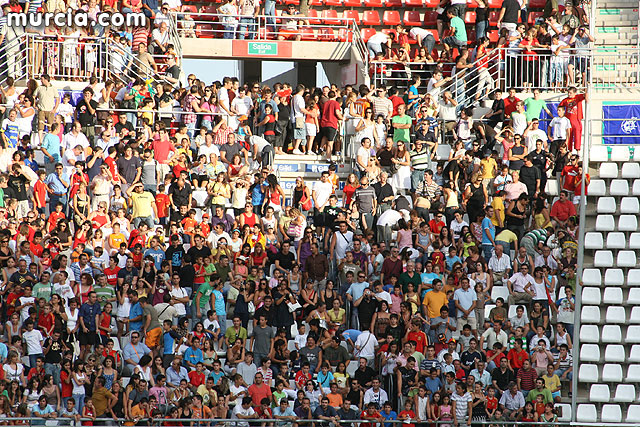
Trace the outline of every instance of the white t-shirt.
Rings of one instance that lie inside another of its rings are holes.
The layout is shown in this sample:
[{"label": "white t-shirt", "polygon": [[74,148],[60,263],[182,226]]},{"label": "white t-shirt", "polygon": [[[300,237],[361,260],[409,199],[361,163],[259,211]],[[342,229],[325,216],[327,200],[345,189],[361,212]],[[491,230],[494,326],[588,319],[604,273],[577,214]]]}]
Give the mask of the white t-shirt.
[{"label": "white t-shirt", "polygon": [[525,113],[513,112],[511,117],[512,119],[512,123],[515,134],[517,134],[522,135],[526,129],[527,127],[527,122]]},{"label": "white t-shirt", "polygon": [[43,337],[40,331],[36,329],[31,330],[33,331],[25,331],[22,336],[27,346],[27,354],[32,355],[39,354],[43,353],[41,342],[43,341]]},{"label": "white t-shirt", "polygon": [[551,120],[550,125],[552,129],[551,135],[554,140],[566,139],[567,135],[567,131],[571,128],[570,120],[564,116],[562,117],[555,117]]},{"label": "white t-shirt", "polygon": [[[219,104],[221,105],[225,105],[228,110],[230,106],[228,91],[225,87],[221,87],[218,92],[218,96]],[[221,108],[221,111],[220,111],[222,115],[227,115],[226,111],[225,110]]]},{"label": "white t-shirt", "polygon": [[[27,303],[31,303],[35,302],[35,297],[27,297],[23,296],[18,299],[19,301],[18,305],[23,305]],[[28,312],[31,306],[26,306],[21,309],[21,321],[24,322],[29,316]]]},{"label": "white t-shirt", "polygon": [[305,103],[304,99],[302,95],[297,94],[293,96],[292,101],[293,109],[294,113],[294,117],[304,117],[304,115],[301,110],[305,108]]},{"label": "white t-shirt", "polygon": [[231,104],[236,111],[239,116],[248,115],[249,112],[252,106],[252,103],[250,97],[246,96],[242,98],[236,96]]},{"label": "white t-shirt", "polygon": [[316,208],[325,204],[326,204],[333,191],[333,186],[329,181],[323,182],[321,181],[316,183],[313,190],[316,195],[316,204],[317,202]]},{"label": "white t-shirt", "polygon": [[69,330],[73,330],[76,326],[77,325],[79,309],[77,307],[74,313],[71,313],[70,308],[66,307],[68,308],[65,308],[65,313],[67,317],[67,327]]},{"label": "white t-shirt", "polygon": [[419,27],[413,27],[409,32],[409,36],[414,39],[418,41],[421,41],[431,33],[428,31]]},{"label": "white t-shirt", "polygon": [[[241,404],[237,404],[234,408],[232,412],[232,419],[239,419],[238,416],[239,415],[247,416],[251,416],[255,414],[255,412],[251,406],[247,409],[244,409]],[[249,423],[246,421],[240,421],[235,423],[237,427],[248,427]]]},{"label": "white t-shirt", "polygon": [[[173,297],[178,298],[184,298],[188,296],[185,290],[181,288],[175,289],[175,288],[170,291],[170,295]],[[179,317],[186,315],[186,311],[185,307],[183,303],[175,303],[174,306]]]},{"label": "white t-shirt", "polygon": [[542,129],[536,129],[538,130],[531,131],[527,134],[526,141],[529,153],[533,152],[536,148],[536,144],[537,140],[547,141],[548,139],[547,135]]},{"label": "white t-shirt", "polygon": [[[446,121],[456,121],[456,107],[451,103],[447,103],[441,100],[438,105],[439,105],[439,110],[440,118]],[[526,118],[525,121],[526,124]]]},{"label": "white t-shirt", "polygon": [[368,41],[372,43],[373,44],[381,44],[386,43],[389,37],[385,34],[381,32],[377,32],[377,33],[370,37]]},{"label": "white t-shirt", "polygon": [[369,331],[365,331],[359,335],[355,343],[356,348],[356,352],[359,357],[371,358],[375,357],[375,349],[378,345],[378,342],[375,336]]},{"label": "white t-shirt", "polygon": [[439,82],[439,81],[432,77],[432,78],[429,79],[427,86],[427,92],[431,95],[433,99],[437,100],[440,96],[441,90],[441,86],[439,87],[435,87],[435,84]]},{"label": "white t-shirt", "polygon": [[362,165],[368,166],[370,155],[370,150],[367,149],[362,146],[360,146],[357,151],[358,166],[362,171],[363,169]]}]

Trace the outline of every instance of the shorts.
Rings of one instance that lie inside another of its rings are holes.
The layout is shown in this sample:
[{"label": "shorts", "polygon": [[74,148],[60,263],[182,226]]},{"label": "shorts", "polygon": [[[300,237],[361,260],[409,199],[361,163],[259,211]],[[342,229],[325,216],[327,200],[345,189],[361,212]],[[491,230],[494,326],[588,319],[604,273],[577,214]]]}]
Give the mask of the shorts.
[{"label": "shorts", "polygon": [[561,393],[558,391],[554,392],[552,392],[552,397],[555,401],[555,398],[559,398],[561,397]]},{"label": "shorts", "polygon": [[321,227],[325,225],[325,223],[324,212],[319,211],[318,209],[314,209],[314,213],[313,222],[316,227]]},{"label": "shorts", "polygon": [[457,317],[457,330],[462,331],[463,328],[465,324],[468,324],[471,328],[473,330],[477,330],[477,321],[476,317],[469,317],[465,319],[461,317]]},{"label": "shorts", "polygon": [[82,346],[86,345],[90,345],[92,346],[96,344],[97,340],[97,335],[96,331],[90,331],[86,333],[82,330],[80,328],[78,332],[78,336],[79,344]]},{"label": "shorts", "polygon": [[332,143],[335,139],[337,135],[337,130],[336,128],[328,127],[321,127],[321,133],[322,137],[326,137],[329,142],[330,140]]},{"label": "shorts", "polygon": [[306,136],[315,137],[317,134],[317,128],[315,124],[316,123],[305,123],[305,128]]},{"label": "shorts", "polygon": [[50,129],[51,126],[54,122],[54,112],[52,111],[42,111],[42,110],[38,112],[38,131],[43,131],[45,127],[45,120],[48,125]]},{"label": "shorts", "polygon": [[[306,132],[306,127],[304,128],[299,129],[294,126],[293,131],[293,138],[297,140],[300,140],[305,139],[308,134],[307,130]],[[314,135],[312,136],[315,136],[315,132]]]},{"label": "shorts", "polygon": [[145,344],[150,348],[156,347],[159,343],[162,330],[161,328],[156,328],[146,332]]}]

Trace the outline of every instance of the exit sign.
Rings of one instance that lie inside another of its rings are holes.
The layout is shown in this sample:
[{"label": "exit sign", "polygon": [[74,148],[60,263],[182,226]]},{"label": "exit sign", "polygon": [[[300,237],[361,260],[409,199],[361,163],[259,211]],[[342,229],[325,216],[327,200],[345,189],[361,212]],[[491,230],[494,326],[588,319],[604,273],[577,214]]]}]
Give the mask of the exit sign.
[{"label": "exit sign", "polygon": [[248,42],[248,55],[273,56],[278,56],[278,42]]}]

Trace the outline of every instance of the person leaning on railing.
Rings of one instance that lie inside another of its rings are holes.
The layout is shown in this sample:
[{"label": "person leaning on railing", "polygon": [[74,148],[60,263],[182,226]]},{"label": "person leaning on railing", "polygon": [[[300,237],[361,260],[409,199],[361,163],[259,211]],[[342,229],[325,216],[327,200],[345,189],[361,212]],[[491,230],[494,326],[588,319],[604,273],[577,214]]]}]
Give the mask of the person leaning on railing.
[{"label": "person leaning on railing", "polygon": [[296,9],[294,4],[289,4],[287,10],[282,13],[282,25],[279,30],[278,40],[287,40],[292,39],[296,41],[300,41],[302,37],[300,30],[303,25],[310,25],[308,20],[299,18],[304,16],[298,11]]}]

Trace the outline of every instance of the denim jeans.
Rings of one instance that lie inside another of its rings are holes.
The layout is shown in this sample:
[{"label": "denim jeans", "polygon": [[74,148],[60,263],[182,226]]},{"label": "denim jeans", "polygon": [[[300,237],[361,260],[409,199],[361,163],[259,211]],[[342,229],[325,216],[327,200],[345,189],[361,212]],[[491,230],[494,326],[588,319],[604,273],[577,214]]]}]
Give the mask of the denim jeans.
[{"label": "denim jeans", "polygon": [[238,39],[243,40],[245,39],[245,33],[248,28],[249,35],[248,33],[248,39],[251,40],[255,39],[256,35],[255,33],[256,29],[256,25],[255,18],[249,17],[244,17],[240,19],[238,30]]},{"label": "denim jeans", "polygon": [[489,22],[487,21],[479,21],[477,22],[476,23],[476,39],[478,40],[483,37],[486,36],[487,32],[487,28],[489,27]]},{"label": "denim jeans", "polygon": [[274,0],[266,0],[264,6],[264,14],[268,16],[266,19],[266,25],[272,27],[274,32],[276,31],[275,25],[276,25],[275,17],[276,11],[276,1]]},{"label": "denim jeans", "polygon": [[367,46],[370,58],[375,58],[378,53],[384,53],[381,43],[377,43],[369,41],[368,41],[366,45]]},{"label": "denim jeans", "polygon": [[143,222],[147,223],[147,224],[151,230],[154,226],[153,216],[148,216],[146,217],[135,217],[133,221],[134,227],[138,228],[139,224]]},{"label": "denim jeans", "polygon": [[60,383],[60,375],[61,369],[59,364],[57,364],[45,363],[44,370],[45,368],[45,373],[51,375],[53,379],[55,385],[61,384]]},{"label": "denim jeans", "polygon": [[423,181],[424,177],[424,173],[426,169],[415,169],[411,171],[411,187],[412,191],[415,191],[418,185]]},{"label": "denim jeans", "polygon": [[428,55],[432,52],[434,47],[436,43],[436,41],[433,35],[429,34],[423,38],[421,42],[423,47],[424,47]]},{"label": "denim jeans", "polygon": [[84,406],[85,398],[85,394],[72,394],[73,399],[74,397],[75,403],[75,407],[79,414],[82,414],[82,410]]},{"label": "denim jeans", "polygon": [[482,244],[483,255],[485,259],[487,262],[491,259],[494,247],[492,246],[494,245],[486,244]]},{"label": "denim jeans", "polygon": [[40,353],[38,354],[30,354],[29,357],[30,368],[32,368],[36,366],[36,361],[38,357],[44,357],[44,354]]},{"label": "denim jeans", "polygon": [[224,28],[224,32],[223,37],[225,39],[234,39],[237,26],[235,23],[233,24],[223,24]]}]

